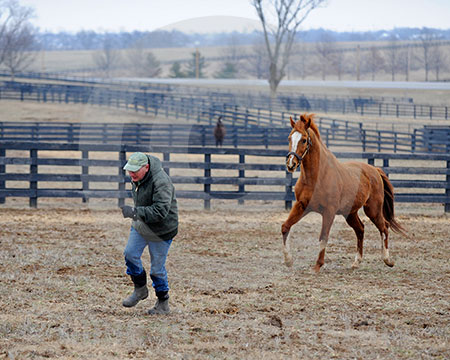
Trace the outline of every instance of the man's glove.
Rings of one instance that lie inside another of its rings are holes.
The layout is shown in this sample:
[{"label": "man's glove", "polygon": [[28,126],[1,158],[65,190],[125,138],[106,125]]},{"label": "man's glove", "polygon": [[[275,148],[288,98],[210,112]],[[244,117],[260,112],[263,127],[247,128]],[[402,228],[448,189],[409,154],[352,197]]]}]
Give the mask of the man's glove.
[{"label": "man's glove", "polygon": [[124,218],[132,218],[133,220],[137,220],[137,211],[135,207],[133,207],[125,205],[120,209],[122,209],[122,213]]}]

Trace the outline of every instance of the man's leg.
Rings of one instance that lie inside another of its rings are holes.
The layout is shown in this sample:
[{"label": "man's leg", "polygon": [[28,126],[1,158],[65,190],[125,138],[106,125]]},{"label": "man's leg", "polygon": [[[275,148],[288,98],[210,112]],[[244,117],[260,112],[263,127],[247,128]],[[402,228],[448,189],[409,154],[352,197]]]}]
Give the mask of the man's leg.
[{"label": "man's leg", "polygon": [[168,241],[153,242],[149,242],[149,249],[151,260],[151,270],[150,274],[155,292],[158,299],[155,307],[149,310],[149,314],[166,314],[170,312],[168,302],[169,297],[168,292],[169,290],[167,272],[165,266],[167,256],[172,240],[166,240]]},{"label": "man's leg", "polygon": [[142,264],[141,257],[144,249],[148,242],[133,228],[131,228],[128,242],[124,251],[125,261],[127,268],[126,273],[131,276],[135,288],[133,293],[123,301],[123,306],[128,307],[134,307],[139,301],[148,297],[147,276]]}]

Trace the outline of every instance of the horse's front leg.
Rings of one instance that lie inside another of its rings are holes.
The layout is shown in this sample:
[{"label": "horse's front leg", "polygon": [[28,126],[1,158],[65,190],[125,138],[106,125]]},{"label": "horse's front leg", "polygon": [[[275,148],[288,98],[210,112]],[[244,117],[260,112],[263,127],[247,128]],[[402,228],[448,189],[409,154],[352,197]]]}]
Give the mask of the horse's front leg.
[{"label": "horse's front leg", "polygon": [[317,274],[324,263],[325,252],[329,236],[329,233],[335,217],[335,212],[327,212],[322,214],[322,226],[320,236],[319,238],[320,246],[319,254],[315,265],[314,270]]},{"label": "horse's front leg", "polygon": [[305,208],[303,204],[299,202],[296,202],[291,210],[287,220],[282,224],[282,228],[281,230],[283,238],[283,252],[286,266],[290,267],[293,265],[293,261],[292,257],[290,253],[290,248],[288,240],[289,234],[291,227],[301,219],[305,214]]}]

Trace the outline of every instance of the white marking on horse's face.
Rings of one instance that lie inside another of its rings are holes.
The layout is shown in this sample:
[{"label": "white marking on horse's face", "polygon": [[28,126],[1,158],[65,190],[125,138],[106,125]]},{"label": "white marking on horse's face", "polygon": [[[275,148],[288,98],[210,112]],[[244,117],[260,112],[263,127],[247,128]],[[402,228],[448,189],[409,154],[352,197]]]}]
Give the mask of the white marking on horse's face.
[{"label": "white marking on horse's face", "polygon": [[[302,137],[302,134],[297,131],[295,131],[291,136],[291,151],[296,153],[298,145]],[[292,154],[289,158],[289,166],[292,167],[294,166],[293,161],[294,156]]]},{"label": "white marking on horse's face", "polygon": [[292,146],[291,147],[293,152],[296,152],[297,150],[298,144],[300,141],[302,137],[302,134],[297,131],[291,135],[291,142]]}]

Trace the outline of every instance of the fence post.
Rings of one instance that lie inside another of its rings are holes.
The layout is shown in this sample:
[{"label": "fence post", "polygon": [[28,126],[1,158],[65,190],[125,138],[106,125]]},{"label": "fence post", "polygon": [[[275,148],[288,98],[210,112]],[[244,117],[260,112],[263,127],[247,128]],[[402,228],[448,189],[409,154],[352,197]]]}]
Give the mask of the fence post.
[{"label": "fence post", "polygon": [[32,179],[33,175],[37,175],[38,171],[37,160],[37,150],[35,149],[31,149],[30,152],[30,157],[31,161],[30,168],[30,191],[29,206],[32,208],[37,208],[37,181]]},{"label": "fence post", "polygon": [[174,129],[173,124],[170,124],[169,127],[169,146],[172,146],[173,144],[173,137]]},{"label": "fence post", "polygon": [[[165,162],[169,162],[170,160],[170,153],[166,152],[164,152],[163,155],[163,161]],[[169,166],[165,166],[164,168],[163,166],[164,171],[170,176],[170,168]]]},{"label": "fence post", "polygon": [[[383,161],[383,171],[387,172],[384,169],[384,168],[388,168],[389,166],[389,160],[388,158],[384,158]],[[385,174],[389,177],[389,173]]]},{"label": "fence post", "polygon": [[366,132],[363,128],[361,131],[362,138],[363,152],[367,151],[366,150]]},{"label": "fence post", "polygon": [[[102,142],[104,143],[107,143],[108,141],[108,125],[106,122],[104,125],[103,123],[102,134],[102,140],[103,138]],[[138,133],[139,135],[139,132]]]},{"label": "fence post", "polygon": [[414,153],[416,148],[416,133],[417,129],[414,129],[413,134],[411,136],[411,152]]},{"label": "fence post", "polygon": [[[450,161],[449,159],[446,163],[447,172],[446,179],[447,184],[446,187],[445,193],[448,198],[450,195]],[[450,203],[448,202],[446,202],[444,206],[444,209],[446,213],[450,212]],[[448,149],[448,146],[447,147]]]},{"label": "fence post", "polygon": [[206,145],[206,125],[201,125],[200,130],[200,135],[201,133],[200,139],[202,147],[205,147]]},{"label": "fence post", "polygon": [[67,136],[67,140],[69,143],[73,143],[74,139],[73,132],[73,123],[70,123],[68,127],[67,128],[68,131]]},{"label": "fence post", "polygon": [[39,123],[35,122],[31,130],[31,138],[32,140],[37,142],[39,138]]},{"label": "fence post", "polygon": [[292,199],[291,201],[292,193],[292,180],[293,176],[292,173],[291,173],[286,170],[286,177],[285,196],[285,210],[290,210],[292,207]]},{"label": "fence post", "polygon": [[[2,148],[0,148],[0,159],[5,159],[6,157],[6,150]],[[0,175],[5,174],[6,174],[6,165],[2,164],[0,164]],[[5,183],[7,183],[3,180],[0,180],[0,190],[4,190],[5,188]],[[5,202],[5,197],[1,196],[0,197],[0,204],[4,204]]]},{"label": "fence post", "polygon": [[119,159],[121,163],[119,167],[118,174],[121,179],[120,180],[118,186],[119,193],[118,206],[121,207],[125,205],[125,199],[122,194],[125,192],[125,170],[122,168],[125,163],[126,159],[126,151],[122,150],[120,150],[119,155]]},{"label": "fence post", "polygon": [[82,189],[83,193],[82,202],[84,203],[88,203],[88,198],[84,193],[84,191],[89,190],[89,183],[90,182],[85,179],[89,177],[89,166],[86,164],[89,158],[89,151],[83,150],[82,153]]},{"label": "fence post", "polygon": [[210,210],[210,199],[211,185],[209,182],[211,178],[211,154],[205,153],[204,156],[205,167],[204,174],[205,179],[204,190],[206,197],[204,200],[204,209],[206,210]]},{"label": "fence post", "polygon": [[[242,167],[245,163],[245,156],[244,154],[240,154],[239,157],[239,163]],[[239,171],[239,176],[238,174],[239,179],[245,179],[245,170],[240,168]],[[239,184],[238,186],[238,190],[241,195],[241,193],[244,194],[245,192],[245,185],[243,184]],[[240,205],[244,204],[244,201],[242,197],[240,199],[239,197],[238,204]]]}]

